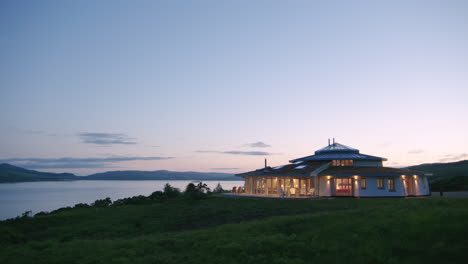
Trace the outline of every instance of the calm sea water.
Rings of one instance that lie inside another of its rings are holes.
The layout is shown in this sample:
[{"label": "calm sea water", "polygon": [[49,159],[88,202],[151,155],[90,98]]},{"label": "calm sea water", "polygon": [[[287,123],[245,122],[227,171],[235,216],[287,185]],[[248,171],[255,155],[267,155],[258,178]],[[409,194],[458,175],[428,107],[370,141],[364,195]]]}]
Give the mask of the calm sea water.
[{"label": "calm sea water", "polygon": [[[68,182],[38,182],[12,183],[0,184],[0,220],[17,217],[26,211],[32,211],[33,214],[43,211],[51,211],[63,207],[72,206],[78,203],[91,203],[98,199],[109,197],[113,200],[139,195],[149,196],[153,191],[162,190],[164,185],[168,182],[173,186],[183,190],[192,181],[70,181]],[[212,190],[219,182],[225,190],[229,190],[233,187],[243,185],[243,181],[204,181]]]}]

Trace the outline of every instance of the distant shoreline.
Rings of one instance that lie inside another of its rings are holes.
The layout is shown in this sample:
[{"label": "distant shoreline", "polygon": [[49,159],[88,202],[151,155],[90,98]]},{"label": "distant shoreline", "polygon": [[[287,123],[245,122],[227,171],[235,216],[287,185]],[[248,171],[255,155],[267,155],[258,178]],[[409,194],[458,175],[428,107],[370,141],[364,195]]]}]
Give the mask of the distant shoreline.
[{"label": "distant shoreline", "polygon": [[[47,182],[66,182],[87,181],[244,181],[242,180],[244,179],[241,178],[237,179],[76,179],[68,180],[70,179],[64,180],[39,180],[33,181],[35,180],[29,181],[16,181],[0,182],[0,184],[24,183],[28,183]],[[80,176],[82,177],[86,177],[87,176]]]}]

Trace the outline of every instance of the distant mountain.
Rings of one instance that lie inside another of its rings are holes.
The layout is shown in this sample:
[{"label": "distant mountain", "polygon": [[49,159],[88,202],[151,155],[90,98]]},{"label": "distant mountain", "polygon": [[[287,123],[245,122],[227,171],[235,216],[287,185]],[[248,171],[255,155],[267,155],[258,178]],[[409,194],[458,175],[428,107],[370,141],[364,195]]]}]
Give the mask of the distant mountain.
[{"label": "distant mountain", "polygon": [[431,186],[431,190],[436,191],[455,191],[468,190],[468,159],[467,160],[449,163],[440,163],[424,164],[408,167],[408,169],[434,173],[432,177],[428,177]]},{"label": "distant mountain", "polygon": [[242,179],[231,174],[224,173],[196,172],[177,172],[164,170],[152,171],[111,171],[102,173],[98,173],[87,176],[76,176],[70,173],[57,173],[41,172],[22,168],[4,163],[0,165],[0,183],[17,182],[46,181],[59,181],[82,180],[200,180],[240,180]]},{"label": "distant mountain", "polygon": [[42,181],[64,181],[80,179],[81,178],[70,173],[57,173],[41,172],[33,170],[30,170],[14,166],[9,164],[4,163],[0,165],[0,183],[13,182],[19,182]]},{"label": "distant mountain", "polygon": [[223,173],[195,172],[178,172],[163,170],[159,170],[155,171],[111,171],[102,173],[98,173],[83,177],[87,180],[241,180],[241,178],[237,177],[232,174]]}]

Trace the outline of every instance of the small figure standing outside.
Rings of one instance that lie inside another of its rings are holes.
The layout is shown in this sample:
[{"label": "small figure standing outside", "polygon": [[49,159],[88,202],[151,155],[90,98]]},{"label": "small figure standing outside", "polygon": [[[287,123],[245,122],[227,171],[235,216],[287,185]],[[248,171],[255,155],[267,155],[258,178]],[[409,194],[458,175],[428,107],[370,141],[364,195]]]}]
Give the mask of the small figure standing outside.
[{"label": "small figure standing outside", "polygon": [[284,198],[285,197],[285,193],[283,188],[281,186],[279,190],[280,197]]}]

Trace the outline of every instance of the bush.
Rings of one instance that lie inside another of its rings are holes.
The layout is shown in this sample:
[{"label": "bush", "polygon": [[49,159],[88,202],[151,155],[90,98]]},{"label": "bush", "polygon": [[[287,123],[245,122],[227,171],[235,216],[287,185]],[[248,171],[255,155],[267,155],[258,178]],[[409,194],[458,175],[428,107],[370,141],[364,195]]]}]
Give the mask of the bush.
[{"label": "bush", "polygon": [[32,211],[26,211],[23,213],[22,214],[21,218],[30,218],[32,215]]},{"label": "bush", "polygon": [[219,182],[213,191],[215,193],[220,193],[224,192],[224,190],[221,185]]},{"label": "bush", "polygon": [[113,202],[112,206],[117,206],[128,205],[132,204],[133,205],[143,204],[147,204],[151,203],[151,197],[148,197],[141,195],[137,196],[135,196],[128,198],[119,199]]},{"label": "bush", "polygon": [[91,207],[91,206],[85,203],[77,203],[79,204],[75,204],[74,208],[86,208]]},{"label": "bush", "polygon": [[45,211],[43,211],[36,213],[34,216],[34,217],[39,216],[41,216],[49,214],[49,213]]},{"label": "bush", "polygon": [[196,185],[193,183],[188,184],[187,186],[184,194],[188,197],[192,198],[193,199],[203,199],[207,198],[207,197],[210,192],[210,188],[204,183],[200,182]]},{"label": "bush", "polygon": [[153,200],[160,202],[167,200],[167,196],[161,191],[156,191],[154,192],[150,195],[150,199]]},{"label": "bush", "polygon": [[172,199],[170,198],[175,198],[179,196],[180,196],[180,190],[177,188],[173,187],[168,183],[166,183],[164,187],[164,194],[165,194],[167,198]]},{"label": "bush", "polygon": [[112,203],[111,199],[108,197],[104,199],[96,200],[92,205],[92,206],[97,207],[107,207],[111,205]]}]

